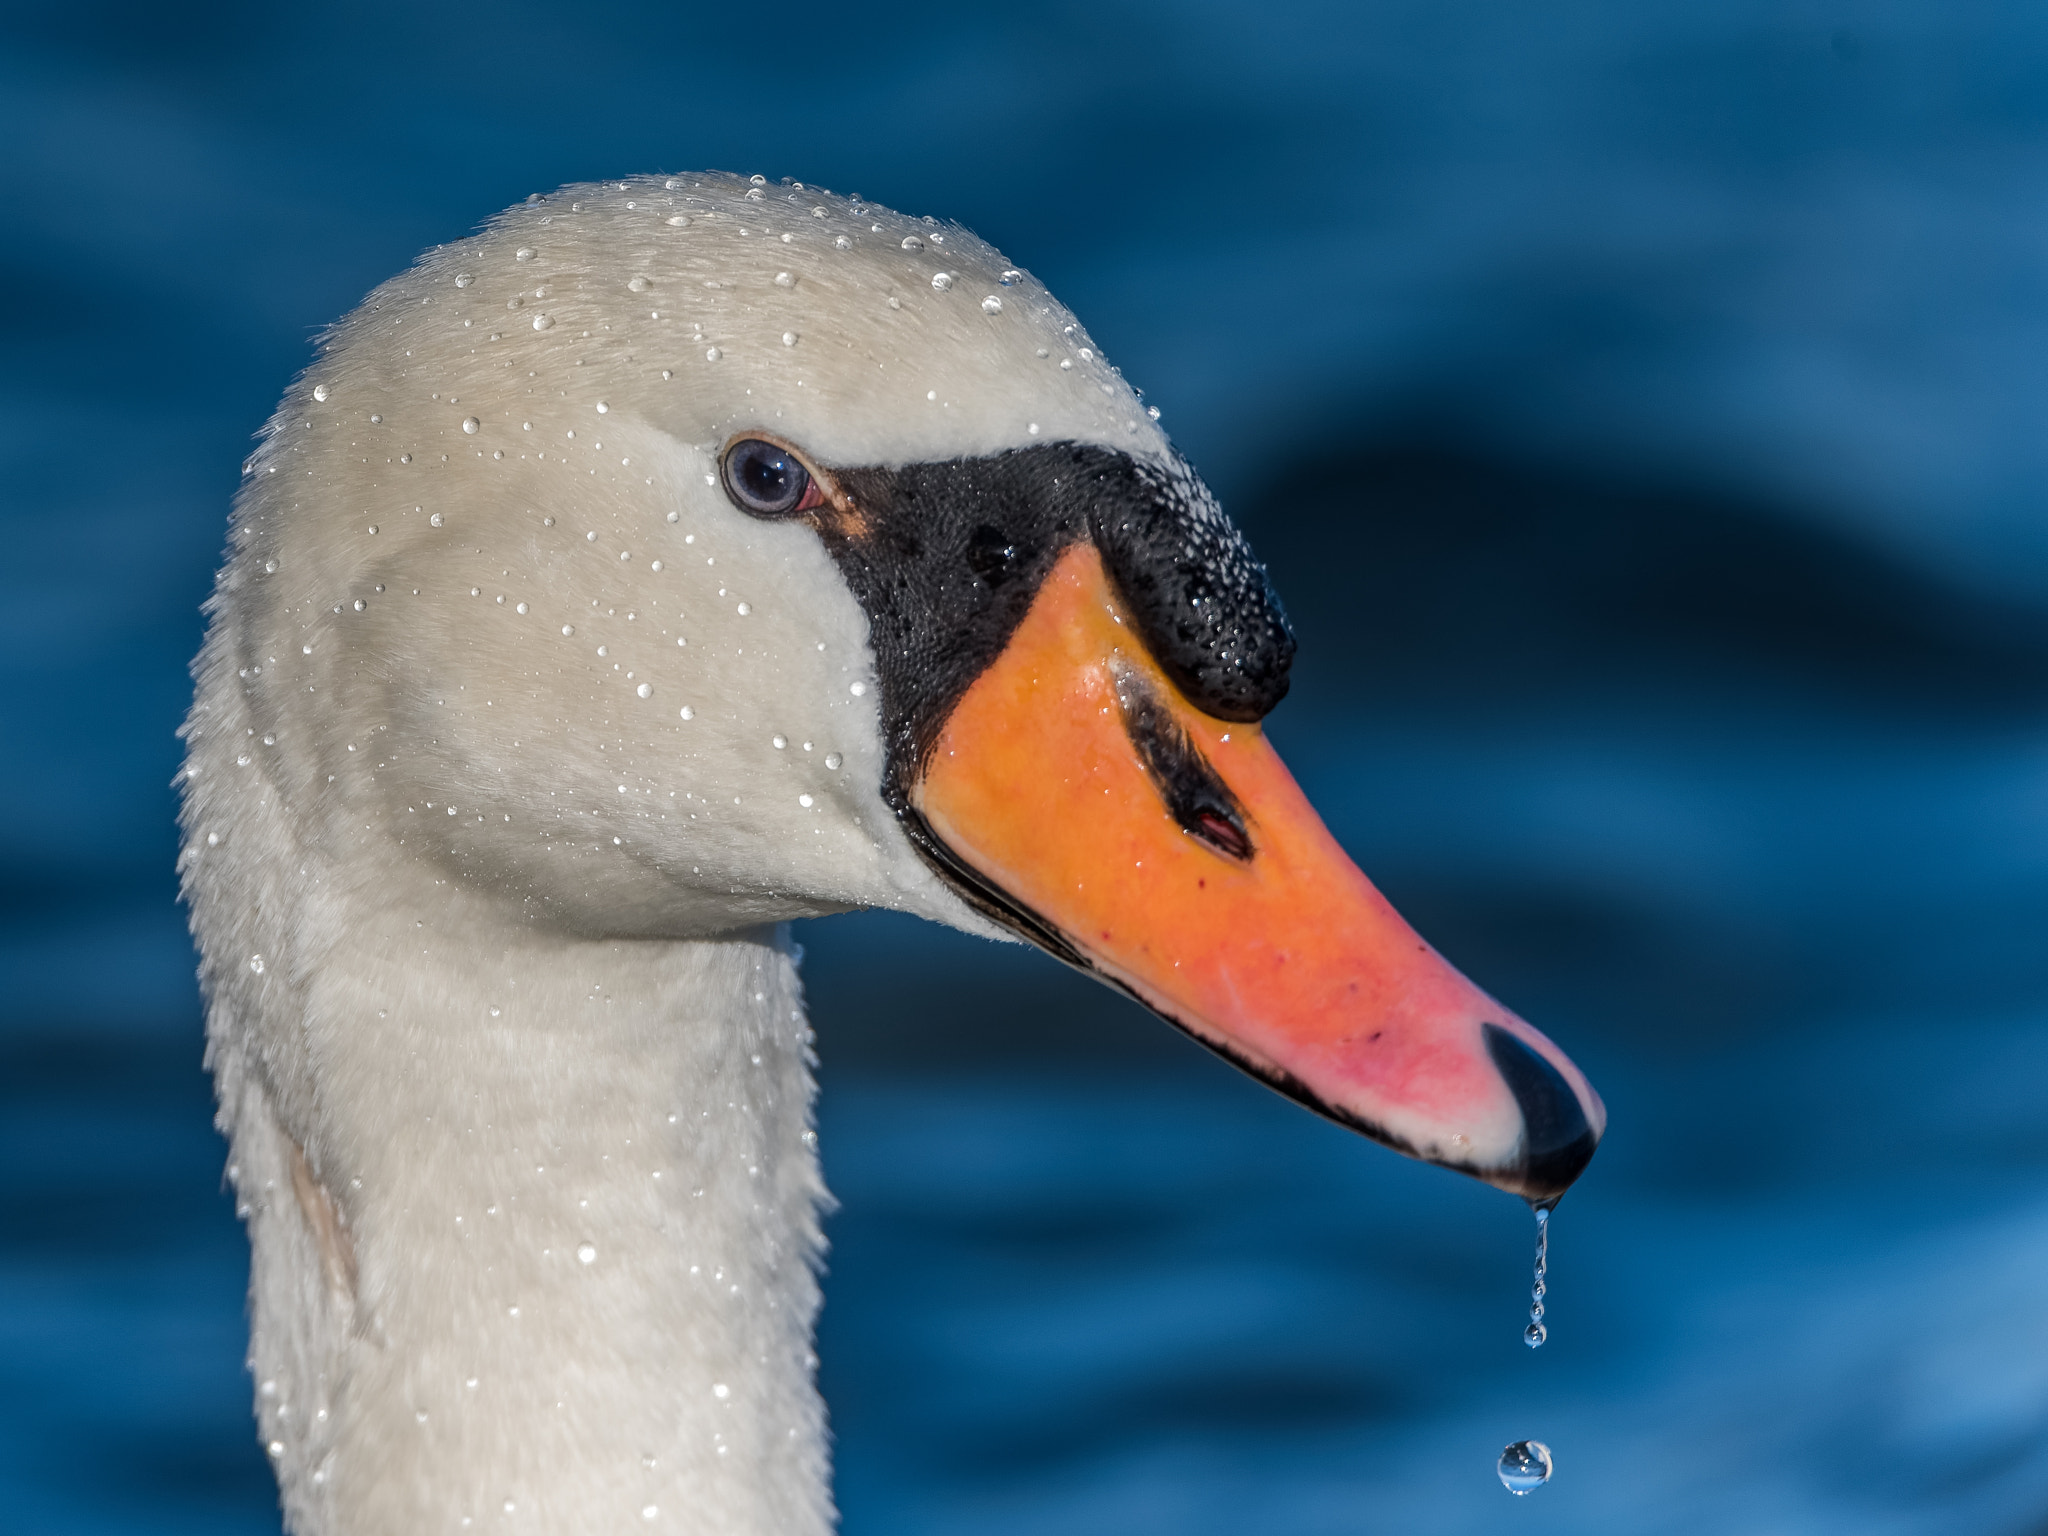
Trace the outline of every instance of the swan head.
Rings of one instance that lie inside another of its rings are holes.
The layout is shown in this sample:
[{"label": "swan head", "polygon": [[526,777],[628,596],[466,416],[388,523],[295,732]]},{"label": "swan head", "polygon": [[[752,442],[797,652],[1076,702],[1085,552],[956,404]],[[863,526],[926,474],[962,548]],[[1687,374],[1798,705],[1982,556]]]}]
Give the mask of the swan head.
[{"label": "swan head", "polygon": [[1133,391],[1045,287],[965,230],[797,185],[698,174],[574,187],[509,211],[473,237],[432,251],[329,333],[249,462],[215,610],[229,632],[201,685],[238,691],[250,744],[307,849],[337,872],[369,841],[541,928],[627,937],[697,937],[871,904],[1031,942],[1117,986],[1286,1093],[1401,1150],[1547,1202],[1576,1178],[1605,1128],[1601,1101],[1559,1048],[1466,980],[1413,934],[1333,842],[1258,726],[1284,693],[1293,640],[1260,566]]}]

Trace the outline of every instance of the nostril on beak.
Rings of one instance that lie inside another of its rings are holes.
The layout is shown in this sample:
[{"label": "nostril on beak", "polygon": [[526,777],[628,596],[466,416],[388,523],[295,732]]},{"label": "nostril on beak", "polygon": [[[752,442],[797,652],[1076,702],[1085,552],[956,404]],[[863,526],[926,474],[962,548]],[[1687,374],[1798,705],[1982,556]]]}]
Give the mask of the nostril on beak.
[{"label": "nostril on beak", "polygon": [[1481,1025],[1491,1058],[1518,1103],[1524,1122],[1524,1195],[1532,1201],[1552,1200],[1563,1193],[1587,1166],[1598,1142],[1574,1089],[1555,1066],[1510,1031],[1491,1022]]}]

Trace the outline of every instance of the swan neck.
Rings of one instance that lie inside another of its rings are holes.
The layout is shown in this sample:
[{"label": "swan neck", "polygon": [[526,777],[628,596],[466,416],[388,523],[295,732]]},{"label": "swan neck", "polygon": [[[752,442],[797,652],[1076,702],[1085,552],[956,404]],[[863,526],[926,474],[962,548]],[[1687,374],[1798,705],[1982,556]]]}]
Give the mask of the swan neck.
[{"label": "swan neck", "polygon": [[252,1356],[261,1434],[278,1470],[290,1527],[302,1536],[466,1530],[513,1520],[547,1532],[825,1533],[831,1527],[822,1412],[812,1381],[820,1184],[811,1125],[812,1063],[791,945],[772,928],[717,942],[578,939],[531,930],[438,879],[406,900],[385,881],[373,899],[338,896],[309,869],[295,940],[264,973],[216,991],[209,1031],[238,1192],[252,1235]]}]

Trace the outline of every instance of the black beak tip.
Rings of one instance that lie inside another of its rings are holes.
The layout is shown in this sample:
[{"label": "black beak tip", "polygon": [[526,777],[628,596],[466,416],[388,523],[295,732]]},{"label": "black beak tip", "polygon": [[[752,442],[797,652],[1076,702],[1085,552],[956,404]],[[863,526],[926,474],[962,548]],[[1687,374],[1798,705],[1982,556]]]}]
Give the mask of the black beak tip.
[{"label": "black beak tip", "polygon": [[1524,1120],[1524,1157],[1521,1170],[1522,1194],[1533,1202],[1552,1201],[1564,1193],[1588,1165],[1599,1141],[1574,1090],[1555,1066],[1510,1031],[1491,1022],[1481,1025],[1491,1058],[1516,1100]]}]

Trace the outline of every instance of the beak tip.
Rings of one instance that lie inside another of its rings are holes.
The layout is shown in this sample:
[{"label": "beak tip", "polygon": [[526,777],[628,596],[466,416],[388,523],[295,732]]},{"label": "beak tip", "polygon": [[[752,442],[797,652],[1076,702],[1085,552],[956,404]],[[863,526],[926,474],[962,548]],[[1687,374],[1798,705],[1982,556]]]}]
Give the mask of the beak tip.
[{"label": "beak tip", "polygon": [[1486,1023],[1482,1028],[1490,1056],[1515,1099],[1523,1118],[1522,1156],[1517,1167],[1500,1171],[1504,1176],[1490,1179],[1536,1203],[1553,1202],[1567,1190],[1589,1163],[1601,1139],[1576,1091],[1558,1068],[1517,1035],[1498,1024]]},{"label": "beak tip", "polygon": [[1584,1134],[1564,1146],[1531,1156],[1523,1168],[1518,1192],[1532,1203],[1549,1205],[1561,1197],[1588,1165],[1598,1145],[1598,1138],[1589,1128]]}]

